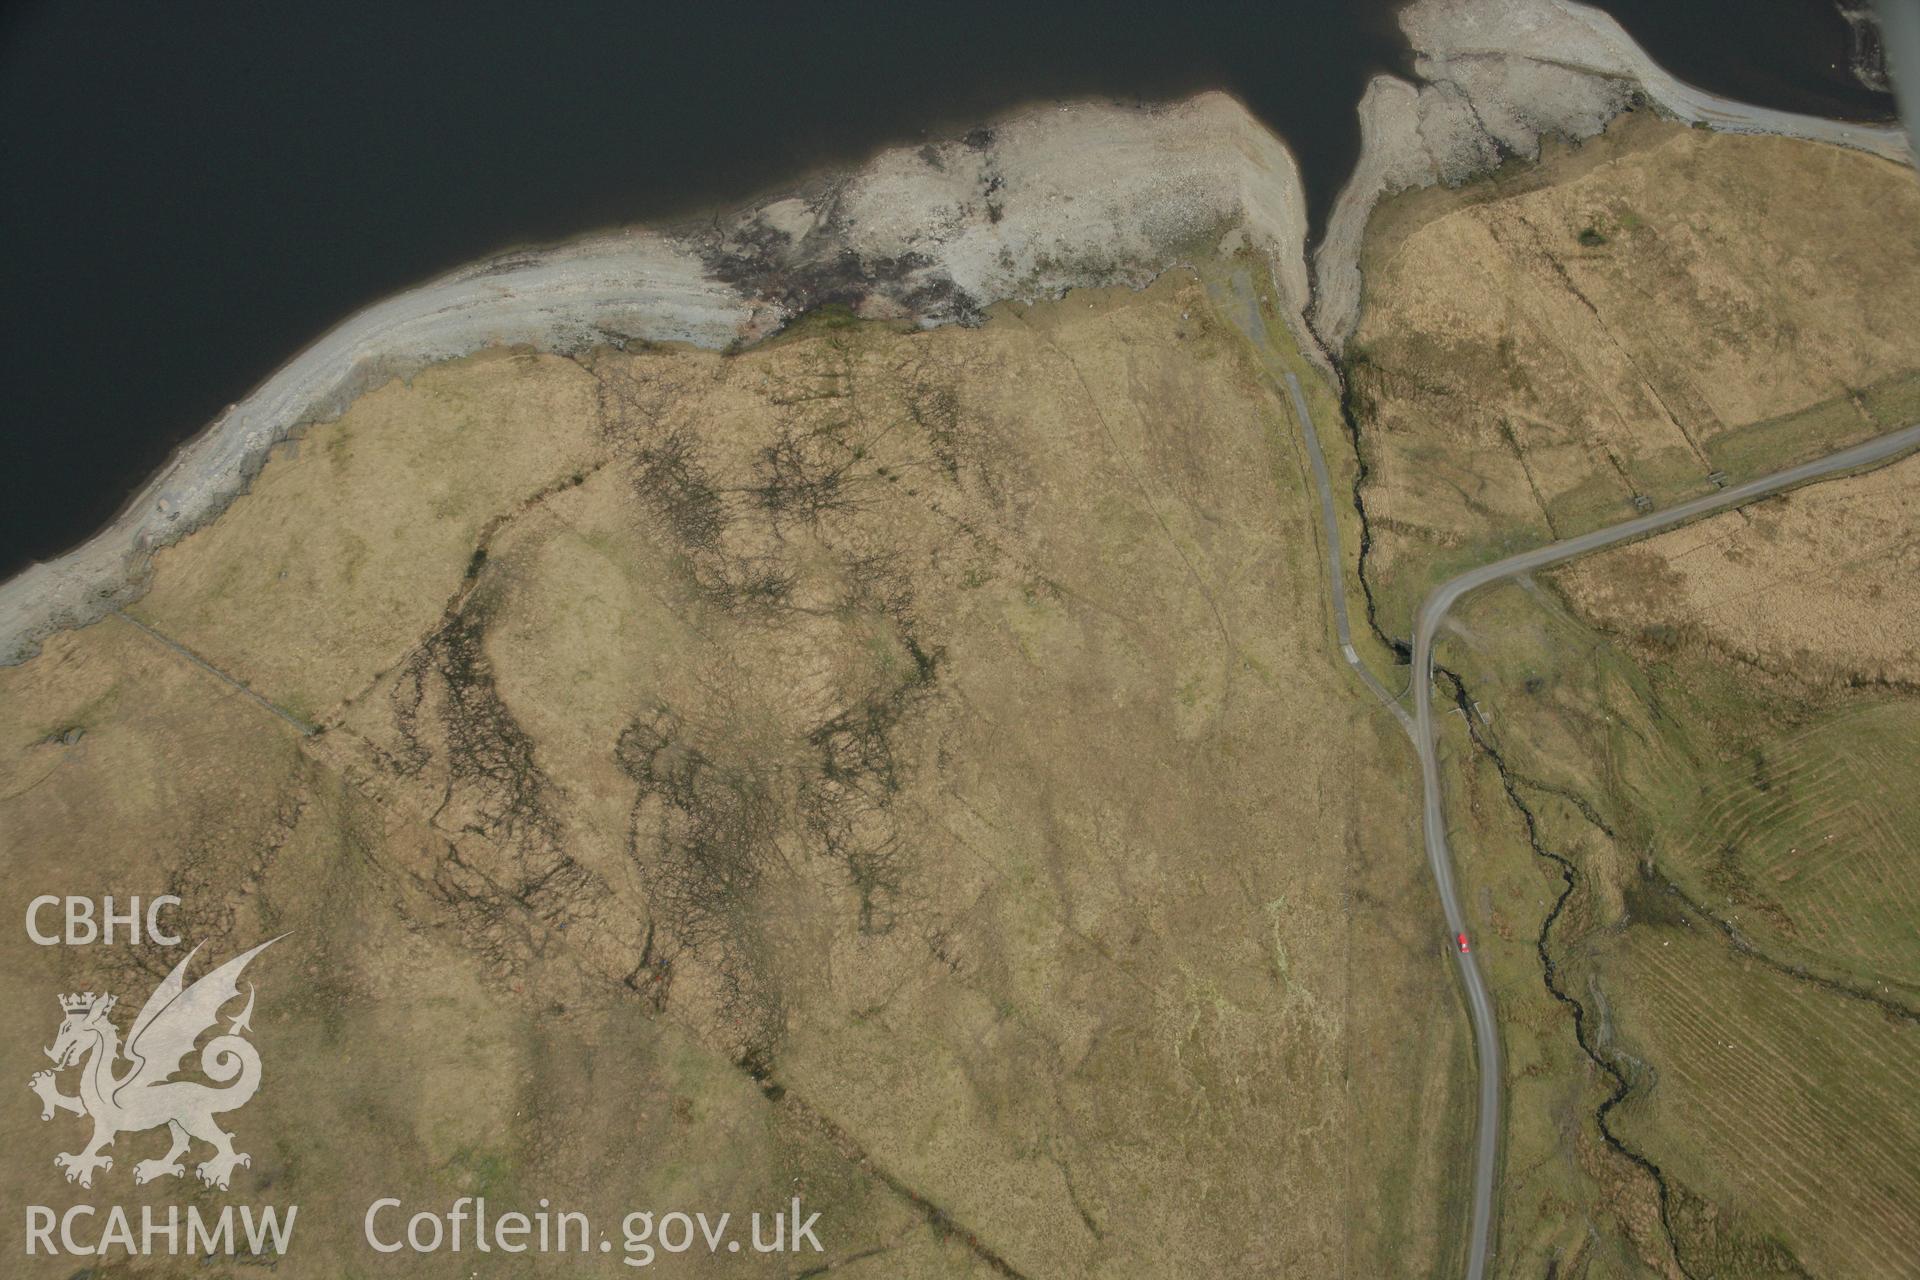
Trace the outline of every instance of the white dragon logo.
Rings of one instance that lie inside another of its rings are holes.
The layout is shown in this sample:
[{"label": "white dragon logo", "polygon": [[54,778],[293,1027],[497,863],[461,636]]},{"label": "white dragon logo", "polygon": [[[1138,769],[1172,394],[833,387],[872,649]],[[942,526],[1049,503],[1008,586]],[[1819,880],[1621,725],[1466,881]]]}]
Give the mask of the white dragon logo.
[{"label": "white dragon logo", "polygon": [[[250,1156],[234,1151],[232,1137],[215,1123],[214,1116],[241,1108],[255,1095],[262,1074],[259,1054],[241,1033],[249,1031],[255,995],[249,983],[246,1006],[224,1033],[211,1039],[200,1052],[200,1070],[223,1088],[172,1078],[201,1035],[216,1024],[221,1008],[238,995],[238,979],[248,963],[277,938],[233,958],[187,987],[183,975],[200,947],[196,946],[152,993],[131,1026],[123,1056],[131,1065],[117,1075],[115,1068],[122,1055],[118,1031],[108,1017],[116,997],[91,992],[60,997],[64,1017],[54,1044],[45,1051],[57,1067],[34,1074],[28,1086],[43,1102],[42,1120],[50,1120],[56,1110],[93,1117],[94,1136],[83,1152],[58,1154],[53,1163],[82,1188],[91,1187],[95,1170],[111,1171],[113,1160],[102,1152],[119,1134],[167,1126],[173,1143],[163,1158],[138,1161],[134,1169],[135,1183],[186,1172],[180,1160],[194,1138],[214,1146],[214,1155],[195,1168],[202,1183],[225,1190],[236,1166],[250,1165]],[[59,1093],[55,1073],[83,1063],[77,1097]]]}]

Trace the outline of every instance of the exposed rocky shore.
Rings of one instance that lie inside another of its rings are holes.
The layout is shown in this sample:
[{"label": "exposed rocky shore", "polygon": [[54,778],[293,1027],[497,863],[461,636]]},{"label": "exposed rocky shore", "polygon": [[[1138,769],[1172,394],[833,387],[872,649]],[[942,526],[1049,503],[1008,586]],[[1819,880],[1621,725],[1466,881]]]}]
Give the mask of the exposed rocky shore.
[{"label": "exposed rocky shore", "polygon": [[1720,101],[1665,74],[1603,13],[1561,0],[1420,0],[1402,15],[1422,84],[1379,76],[1360,102],[1363,151],[1308,271],[1303,189],[1287,146],[1230,97],[1216,93],[1149,109],[1090,103],[1026,111],[940,143],[884,151],[857,170],[818,177],[799,190],[693,226],[617,233],[486,260],[369,307],[322,336],[184,447],[108,527],[74,551],[0,584],[0,663],[22,661],[55,629],[86,624],[142,593],[150,553],[211,520],[251,483],[274,445],[303,424],[330,419],[370,386],[494,344],[567,352],[636,341],[683,342],[716,349],[756,342],[808,308],[830,303],[928,325],[973,321],[993,302],[1054,296],[1071,287],[1142,283],[1201,252],[1249,248],[1270,260],[1280,308],[1309,352],[1336,354],[1359,316],[1358,245],[1370,210],[1381,196],[1418,184],[1461,181],[1511,155],[1535,156],[1543,134],[1590,137],[1639,95],[1680,117],[1722,128],[1772,131],[1836,142],[1905,160],[1905,136],[1895,128],[1846,125]]},{"label": "exposed rocky shore", "polygon": [[1463,181],[1512,157],[1535,158],[1546,134],[1578,140],[1598,134],[1613,117],[1639,98],[1675,118],[1724,131],[1770,133],[1854,147],[1903,164],[1911,161],[1905,133],[1896,127],[1835,121],[1734,102],[1684,83],[1660,67],[1603,11],[1568,0],[1416,0],[1399,19],[1416,55],[1417,85],[1388,75],[1374,78],[1359,105],[1364,146],[1354,175],[1342,191],[1314,257],[1313,330],[1330,352],[1337,354],[1358,321],[1360,299],[1359,246],[1368,216],[1379,198],[1412,187]]}]

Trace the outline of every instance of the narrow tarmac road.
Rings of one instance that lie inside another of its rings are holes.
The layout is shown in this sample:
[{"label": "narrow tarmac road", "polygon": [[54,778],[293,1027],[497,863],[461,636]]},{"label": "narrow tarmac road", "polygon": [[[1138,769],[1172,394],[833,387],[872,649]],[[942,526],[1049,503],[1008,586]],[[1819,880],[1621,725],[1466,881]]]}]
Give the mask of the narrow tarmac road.
[{"label": "narrow tarmac road", "polygon": [[1492,1223],[1500,1138],[1503,1070],[1499,1032],[1491,996],[1473,955],[1452,946],[1452,935],[1471,934],[1457,892],[1447,840],[1433,720],[1433,643],[1450,609],[1467,594],[1483,586],[1642,537],[1809,482],[1884,463],[1920,445],[1920,423],[1813,460],[1670,508],[1521,553],[1462,574],[1433,589],[1418,611],[1413,650],[1413,716],[1364,664],[1351,642],[1337,516],[1325,461],[1298,378],[1289,371],[1284,378],[1309,451],[1325,529],[1335,626],[1343,657],[1408,732],[1421,765],[1424,845],[1447,922],[1448,940],[1466,997],[1474,1034],[1480,1084],[1474,1156],[1473,1202],[1466,1272],[1467,1280],[1484,1280],[1492,1246]]}]

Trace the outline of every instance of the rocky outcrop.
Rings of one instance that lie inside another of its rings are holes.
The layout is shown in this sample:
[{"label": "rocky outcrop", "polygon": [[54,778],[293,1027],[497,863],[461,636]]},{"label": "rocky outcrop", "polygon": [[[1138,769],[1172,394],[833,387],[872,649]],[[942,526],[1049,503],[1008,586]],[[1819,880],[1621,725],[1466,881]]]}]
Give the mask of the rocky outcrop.
[{"label": "rocky outcrop", "polygon": [[1911,156],[1899,128],[1827,120],[1733,102],[1687,84],[1661,68],[1605,12],[1568,0],[1419,0],[1402,11],[1400,22],[1416,55],[1418,86],[1391,76],[1375,77],[1359,107],[1364,150],[1355,172],[1340,194],[1315,257],[1314,333],[1336,355],[1358,322],[1360,302],[1359,245],[1369,213],[1379,199],[1410,187],[1463,181],[1511,157],[1536,158],[1544,135],[1585,140],[1639,97],[1675,118],[1725,131],[1773,133],[1849,146],[1905,164]]},{"label": "rocky outcrop", "polygon": [[109,527],[72,552],[0,584],[0,663],[22,661],[53,630],[87,623],[141,594],[150,553],[212,519],[251,482],[274,445],[302,424],[333,418],[360,393],[388,379],[498,343],[562,352],[648,340],[724,348],[765,337],[807,308],[837,302],[867,316],[907,318],[925,325],[973,321],[994,301],[1054,296],[1071,287],[1142,283],[1199,252],[1246,246],[1270,261],[1280,309],[1312,356],[1336,355],[1359,318],[1359,245],[1371,208],[1381,197],[1412,186],[1464,180],[1510,155],[1535,156],[1543,134],[1590,137],[1639,93],[1684,120],[1834,141],[1905,160],[1905,137],[1898,129],[1845,124],[1728,103],[1678,81],[1654,64],[1606,14],[1565,0],[1419,0],[1402,14],[1422,84],[1378,76],[1359,103],[1364,150],[1338,199],[1308,278],[1304,202],[1297,166],[1283,143],[1229,96],[1212,92],[1175,105],[1140,108],[1088,103],[1031,110],[939,143],[884,151],[859,169],[820,176],[799,189],[691,227],[628,231],[492,258],[366,308],[321,337],[179,451]]},{"label": "rocky outcrop", "polygon": [[564,352],[647,340],[723,348],[763,338],[808,307],[840,302],[867,316],[909,317],[927,325],[973,320],[994,301],[1052,296],[1072,287],[1146,283],[1170,266],[1231,239],[1271,258],[1285,313],[1304,331],[1306,218],[1298,170],[1284,145],[1234,100],[1218,93],[1172,105],[1137,109],[1089,103],[1030,111],[942,143],[884,151],[858,170],[819,177],[802,189],[698,226],[624,232],[489,259],[369,307],[325,334],[187,444],[105,530],[59,560],[34,566],[0,587],[0,663],[21,661],[52,631],[91,622],[142,593],[150,554],[214,518],[252,481],[274,445],[302,424],[331,419],[371,386],[495,344]]}]

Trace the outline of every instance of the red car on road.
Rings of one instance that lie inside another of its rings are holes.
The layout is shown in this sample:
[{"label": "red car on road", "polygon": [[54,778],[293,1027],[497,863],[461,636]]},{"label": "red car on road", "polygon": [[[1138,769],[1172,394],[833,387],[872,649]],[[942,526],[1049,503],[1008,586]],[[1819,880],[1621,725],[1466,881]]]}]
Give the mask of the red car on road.
[{"label": "red car on road", "polygon": [[1458,948],[1459,952],[1464,954],[1469,952],[1470,950],[1467,934],[1463,932],[1456,935]]}]

